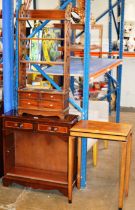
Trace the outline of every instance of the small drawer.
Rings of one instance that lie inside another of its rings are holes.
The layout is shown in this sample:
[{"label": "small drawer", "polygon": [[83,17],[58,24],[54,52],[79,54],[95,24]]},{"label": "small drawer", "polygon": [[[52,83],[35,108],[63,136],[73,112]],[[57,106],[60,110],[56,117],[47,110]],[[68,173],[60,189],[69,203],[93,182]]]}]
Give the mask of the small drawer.
[{"label": "small drawer", "polygon": [[63,109],[64,108],[62,102],[63,101],[40,101],[40,108],[44,108],[57,109]]},{"label": "small drawer", "polygon": [[30,92],[19,92],[19,98],[22,99],[38,99],[39,95],[38,93]]},{"label": "small drawer", "polygon": [[31,108],[38,108],[38,101],[36,100],[29,100],[25,99],[27,100],[19,100],[19,107],[28,108],[28,109]]},{"label": "small drawer", "polygon": [[46,125],[42,124],[38,124],[38,131],[45,131],[55,133],[55,132],[58,133],[67,133],[68,132],[68,128],[67,127],[55,126]]},{"label": "small drawer", "polygon": [[33,124],[31,123],[27,123],[23,122],[25,123],[21,122],[7,121],[5,121],[5,127],[10,128],[14,128],[25,129],[30,130],[28,129],[32,130],[33,128]]},{"label": "small drawer", "polygon": [[60,100],[61,101],[63,97],[63,95],[61,94],[57,94],[45,93],[41,93],[40,97],[42,98],[40,99],[48,100],[52,100],[50,101],[54,100],[58,100],[59,101]]}]

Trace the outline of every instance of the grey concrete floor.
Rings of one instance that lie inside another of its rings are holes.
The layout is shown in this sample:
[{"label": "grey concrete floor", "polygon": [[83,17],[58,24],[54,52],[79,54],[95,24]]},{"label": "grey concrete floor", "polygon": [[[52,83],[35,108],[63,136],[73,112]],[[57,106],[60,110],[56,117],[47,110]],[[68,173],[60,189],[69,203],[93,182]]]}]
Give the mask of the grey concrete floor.
[{"label": "grey concrete floor", "polygon": [[[88,152],[87,163],[87,187],[79,191],[76,189],[74,189],[73,194],[73,203],[68,205],[67,198],[60,194],[59,192],[55,191],[32,190],[32,189],[14,185],[10,187],[3,187],[0,182],[0,210],[118,210],[118,200],[119,178],[119,173],[120,149],[120,145],[117,143],[109,143],[109,148],[105,151],[103,142],[99,143],[98,161],[98,165],[94,168],[92,164],[92,156],[91,152]],[[124,205],[123,210],[135,210],[135,142],[133,141],[131,174],[129,194],[129,197],[124,200]],[[135,132],[135,113],[121,112],[121,122],[128,122],[133,124],[133,129]],[[132,139],[135,140],[134,134]]]}]

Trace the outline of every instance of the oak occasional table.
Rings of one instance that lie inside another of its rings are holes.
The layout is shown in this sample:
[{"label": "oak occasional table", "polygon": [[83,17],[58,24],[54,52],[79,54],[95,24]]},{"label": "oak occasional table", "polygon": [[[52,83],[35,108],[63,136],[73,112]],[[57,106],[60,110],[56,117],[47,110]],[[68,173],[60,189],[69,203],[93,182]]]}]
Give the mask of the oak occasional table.
[{"label": "oak occasional table", "polygon": [[[81,178],[80,174],[81,164],[81,138],[84,137],[89,138],[93,138],[101,140],[113,141],[121,143],[121,148],[122,150],[121,155],[120,177],[119,198],[119,210],[122,210],[123,204],[124,192],[126,196],[128,196],[129,180],[130,171],[131,157],[131,152],[132,132],[132,126],[129,124],[120,123],[104,122],[92,121],[88,120],[88,121],[81,120],[70,129],[70,135],[69,142],[74,142],[74,137],[78,137],[78,168],[77,183],[78,189],[80,186],[80,182]],[[69,163],[70,161],[72,166],[72,164],[71,159],[72,161],[72,153],[71,151],[69,158]],[[72,181],[70,178],[69,180],[69,187],[70,189],[72,185]],[[69,167],[69,173],[73,173],[72,167]],[[72,199],[72,191],[70,191],[71,193],[69,196],[71,201]]]}]

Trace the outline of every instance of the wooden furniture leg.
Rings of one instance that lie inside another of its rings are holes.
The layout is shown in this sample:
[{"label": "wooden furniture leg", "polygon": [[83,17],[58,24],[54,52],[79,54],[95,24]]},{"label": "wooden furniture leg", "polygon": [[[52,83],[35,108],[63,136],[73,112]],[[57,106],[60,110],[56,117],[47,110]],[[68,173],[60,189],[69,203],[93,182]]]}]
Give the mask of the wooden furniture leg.
[{"label": "wooden furniture leg", "polygon": [[108,144],[110,143],[106,140],[104,140],[104,148],[107,149],[108,149]]},{"label": "wooden furniture leg", "polygon": [[93,166],[96,167],[97,166],[97,162],[98,150],[98,142],[96,142],[93,146]]},{"label": "wooden furniture leg", "polygon": [[128,137],[127,150],[126,166],[126,170],[125,181],[125,192],[126,198],[128,196],[129,184],[130,171],[131,161],[131,154],[132,140],[132,133],[130,133]]},{"label": "wooden furniture leg", "polygon": [[73,156],[73,145],[74,137],[71,137],[70,135],[69,139],[68,154],[68,199],[69,203],[72,203],[72,185],[73,171],[73,160],[72,162]]},{"label": "wooden furniture leg", "polygon": [[124,189],[125,183],[125,177],[126,163],[126,154],[127,146],[127,142],[123,142],[121,143],[122,145],[121,159],[121,163],[120,178],[120,186],[119,190],[120,188],[119,193],[119,210],[122,210],[123,206]]},{"label": "wooden furniture leg", "polygon": [[81,148],[82,142],[81,141],[81,137],[78,137],[78,154],[77,167],[77,188],[80,189],[81,183]]}]

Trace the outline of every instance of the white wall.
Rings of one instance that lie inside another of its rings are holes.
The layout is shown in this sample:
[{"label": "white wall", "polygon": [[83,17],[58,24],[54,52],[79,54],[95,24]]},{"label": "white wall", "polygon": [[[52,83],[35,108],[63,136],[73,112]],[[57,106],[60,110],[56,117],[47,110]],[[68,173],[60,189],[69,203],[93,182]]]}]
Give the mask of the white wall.
[{"label": "white wall", "polygon": [[44,0],[37,0],[37,8],[41,9],[45,8],[46,9],[53,9],[57,7],[58,7],[59,3],[59,0],[48,0],[50,1],[46,0],[42,1]]},{"label": "white wall", "polygon": [[133,58],[124,58],[123,62],[123,66],[122,81],[122,88],[121,105],[123,107],[134,107],[135,109],[135,59]]},{"label": "white wall", "polygon": [[[135,69],[134,71],[135,65],[135,58],[129,59],[131,58],[124,58],[123,65],[122,81],[121,100],[121,106],[124,107],[134,107],[135,109],[135,81],[134,83],[135,77]],[[105,0],[104,3],[100,0],[96,0],[92,2],[92,12],[95,17],[97,17],[105,11],[108,7],[108,0]],[[100,22],[99,20],[99,23],[103,24],[104,28],[104,38],[103,42],[104,48],[105,50],[108,42],[108,15],[105,16],[107,17],[102,18]],[[127,21],[127,18],[131,18],[131,16],[129,13],[128,6],[130,5],[131,7],[131,4],[134,11],[135,7],[135,1],[133,0],[128,0],[126,1],[125,10],[125,16]],[[116,38],[115,28],[114,30],[113,28],[113,40],[117,39]],[[134,14],[135,17],[135,12],[133,12]],[[112,2],[116,2],[115,0]]]}]

